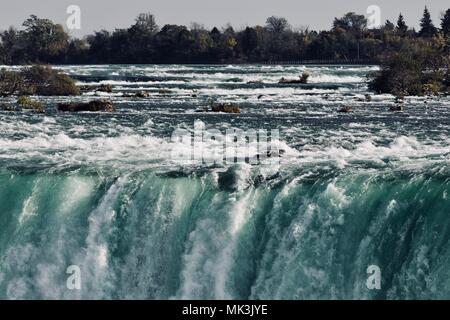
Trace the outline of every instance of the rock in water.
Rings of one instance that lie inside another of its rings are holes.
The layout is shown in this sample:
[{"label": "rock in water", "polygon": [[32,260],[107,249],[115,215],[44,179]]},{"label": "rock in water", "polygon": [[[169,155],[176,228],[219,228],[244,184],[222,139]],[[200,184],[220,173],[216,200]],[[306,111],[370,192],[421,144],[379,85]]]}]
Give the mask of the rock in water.
[{"label": "rock in water", "polygon": [[24,96],[33,95],[48,96],[71,96],[80,94],[80,90],[76,85],[74,80],[67,75],[59,72],[58,70],[54,70],[49,66],[41,66],[37,65],[30,67],[26,67],[17,71],[9,71],[5,69],[0,69],[0,96],[7,96],[13,95]]},{"label": "rock in water", "polygon": [[32,110],[38,112],[43,112],[44,111],[43,106],[39,101],[35,101],[25,96],[20,96],[17,100],[17,104],[23,109],[24,109]]},{"label": "rock in water", "polygon": [[64,103],[58,104],[58,110],[65,112],[113,112],[114,108],[112,102],[108,100],[95,100],[87,103]]},{"label": "rock in water", "polygon": [[343,107],[337,112],[342,113],[348,113],[353,112],[353,109],[349,106],[345,106]]},{"label": "rock in water", "polygon": [[159,94],[163,95],[167,95],[172,93],[172,91],[168,89],[160,89],[159,92]]},{"label": "rock in water", "polygon": [[394,105],[390,107],[390,111],[404,111],[404,107],[403,104],[396,104],[398,105]]},{"label": "rock in water", "polygon": [[215,112],[234,113],[240,113],[240,106],[234,103],[224,103],[222,104],[216,104],[212,106],[212,111]]},{"label": "rock in water", "polygon": [[112,93],[113,89],[113,86],[110,84],[102,84],[97,90],[97,91],[102,92],[108,93]]},{"label": "rock in water", "polygon": [[17,111],[17,110],[12,104],[6,103],[1,103],[0,106],[0,110],[3,111]]},{"label": "rock in water", "polygon": [[264,82],[261,80],[255,80],[251,81],[248,81],[247,84],[261,84]]},{"label": "rock in water", "polygon": [[139,91],[141,92],[137,92],[135,95],[136,97],[141,98],[146,98],[150,96],[150,94],[148,92],[144,91]]}]

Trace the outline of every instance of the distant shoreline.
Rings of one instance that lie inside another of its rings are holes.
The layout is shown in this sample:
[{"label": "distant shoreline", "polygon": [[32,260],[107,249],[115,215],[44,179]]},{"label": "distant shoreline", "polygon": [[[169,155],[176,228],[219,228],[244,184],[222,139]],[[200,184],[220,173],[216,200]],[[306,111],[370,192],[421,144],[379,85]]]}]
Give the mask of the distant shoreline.
[{"label": "distant shoreline", "polygon": [[[307,61],[285,61],[251,62],[241,62],[219,63],[68,63],[64,64],[58,63],[54,64],[50,63],[44,63],[44,65],[55,66],[86,66],[90,65],[94,66],[111,65],[123,66],[156,65],[179,65],[206,66],[210,65],[215,66],[221,66],[234,65],[238,66],[255,65],[255,66],[262,65],[270,65],[274,66],[279,65],[327,65],[334,66],[344,65],[377,66],[381,63],[377,61],[358,61],[360,62],[352,61],[328,60],[309,60]],[[0,67],[17,66],[25,66],[36,65],[36,63],[31,63],[27,64],[9,64],[0,65]]]},{"label": "distant shoreline", "polygon": [[318,60],[311,60],[289,61],[284,61],[266,62],[260,64],[264,65],[379,65],[380,63],[379,61],[373,60],[329,60],[322,59]]},{"label": "distant shoreline", "polygon": [[[33,64],[76,65],[119,64],[188,64],[199,65],[207,63],[213,65],[233,64],[292,65],[373,65],[403,50],[408,55],[414,52],[414,47],[421,49],[429,47],[440,48],[449,47],[446,43],[450,37],[450,7],[446,12],[440,22],[440,26],[436,27],[431,19],[429,10],[425,6],[421,22],[421,28],[417,31],[407,25],[402,14],[398,16],[397,25],[390,21],[373,27],[364,15],[348,12],[344,16],[335,18],[330,29],[326,31],[318,31],[307,29],[294,29],[285,18],[276,16],[268,17],[265,24],[236,29],[229,25],[219,30],[216,26],[210,30],[198,25],[188,26],[174,24],[158,25],[155,16],[150,13],[142,13],[137,16],[135,23],[127,28],[117,28],[113,31],[101,30],[80,39],[71,37],[63,26],[52,21],[32,15],[24,21],[19,29],[13,27],[0,32],[0,64],[11,65]],[[415,57],[412,61],[419,62]]]}]

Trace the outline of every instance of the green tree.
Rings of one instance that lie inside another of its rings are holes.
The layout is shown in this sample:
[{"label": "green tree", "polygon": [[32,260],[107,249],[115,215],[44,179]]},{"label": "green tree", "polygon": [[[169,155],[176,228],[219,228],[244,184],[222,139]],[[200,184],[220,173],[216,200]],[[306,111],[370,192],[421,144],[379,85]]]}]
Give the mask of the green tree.
[{"label": "green tree", "polygon": [[408,27],[406,23],[402,14],[400,13],[398,18],[397,23],[396,29],[399,35],[400,34],[401,36],[405,36],[408,30]]},{"label": "green tree", "polygon": [[156,22],[156,20],[153,14],[149,13],[142,13],[140,14],[139,14],[135,21],[134,27],[141,31],[142,32],[147,33],[153,36],[154,35],[159,31],[159,28]]},{"label": "green tree", "polygon": [[389,31],[390,32],[395,30],[395,26],[391,21],[387,20],[386,21],[386,22],[384,26],[384,30],[387,31]]},{"label": "green tree", "polygon": [[402,53],[396,53],[384,59],[382,63],[382,69],[374,75],[374,77],[369,84],[369,89],[370,89],[378,93],[391,93],[398,96],[411,95],[419,95],[422,89],[421,76],[421,67],[419,62],[410,55],[404,52]]},{"label": "green tree", "polygon": [[88,49],[86,41],[79,39],[72,39],[69,43],[69,44],[66,57],[66,63],[74,63],[78,64],[85,63],[87,60],[87,55]]},{"label": "green tree", "polygon": [[441,28],[443,33],[448,37],[450,36],[450,9],[447,9],[447,10],[444,15],[441,21]]},{"label": "green tree", "polygon": [[246,27],[246,29],[242,32],[241,39],[241,43],[243,52],[248,56],[257,48],[258,44],[258,37],[257,33],[255,29],[250,27]]},{"label": "green tree", "polygon": [[177,25],[165,25],[155,37],[155,42],[158,53],[159,62],[170,63],[182,62],[183,63],[191,62],[192,55],[195,43],[191,33],[185,26]]},{"label": "green tree", "polygon": [[365,15],[359,15],[353,12],[350,12],[346,14],[341,18],[335,18],[334,22],[333,23],[333,29],[336,30],[342,29],[346,31],[349,31],[355,33],[360,33],[367,28],[367,19],[363,16]]},{"label": "green tree", "polygon": [[419,36],[424,37],[433,37],[437,32],[437,30],[432,21],[430,13],[427,7],[425,7],[424,11],[423,16],[420,23],[421,29],[419,32]]},{"label": "green tree", "polygon": [[34,15],[31,15],[23,24],[25,31],[24,35],[26,42],[26,52],[31,61],[35,61],[56,62],[58,57],[66,51],[69,37],[60,24],[55,24],[51,21],[47,19],[41,19]]},{"label": "green tree", "polygon": [[91,63],[109,63],[111,55],[110,54],[110,49],[111,35],[107,30],[102,30],[87,37],[87,41],[89,45],[89,50],[88,54]]},{"label": "green tree", "polygon": [[11,26],[8,30],[4,31],[0,34],[0,39],[2,51],[1,53],[2,57],[3,63],[8,64],[20,64],[25,62],[23,58],[24,54],[25,46],[21,33],[12,27]]}]

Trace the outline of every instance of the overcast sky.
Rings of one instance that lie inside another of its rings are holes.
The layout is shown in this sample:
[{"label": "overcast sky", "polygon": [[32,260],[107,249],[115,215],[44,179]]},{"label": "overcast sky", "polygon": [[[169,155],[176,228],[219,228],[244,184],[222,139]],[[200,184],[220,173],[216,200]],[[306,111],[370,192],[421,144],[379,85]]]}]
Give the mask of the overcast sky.
[{"label": "overcast sky", "polygon": [[378,5],[381,9],[381,21],[388,19],[395,22],[399,12],[403,13],[408,25],[418,28],[424,5],[428,6],[435,24],[439,26],[441,13],[450,7],[450,2],[446,0],[315,0],[308,1],[302,0],[120,0],[17,0],[9,1],[3,0],[0,11],[0,29],[4,29],[12,25],[19,27],[25,18],[31,14],[46,18],[65,25],[68,16],[66,10],[69,5],[78,5],[81,9],[81,30],[71,33],[76,36],[84,35],[96,30],[105,29],[110,30],[127,27],[132,24],[137,14],[141,12],[151,12],[156,16],[158,24],[162,25],[170,23],[188,25],[192,22],[199,22],[209,28],[213,26],[223,26],[229,23],[238,29],[250,25],[263,24],[268,16],[274,15],[286,17],[293,27],[307,26],[315,30],[329,29],[334,17],[341,16],[350,10],[364,15],[369,5]]}]

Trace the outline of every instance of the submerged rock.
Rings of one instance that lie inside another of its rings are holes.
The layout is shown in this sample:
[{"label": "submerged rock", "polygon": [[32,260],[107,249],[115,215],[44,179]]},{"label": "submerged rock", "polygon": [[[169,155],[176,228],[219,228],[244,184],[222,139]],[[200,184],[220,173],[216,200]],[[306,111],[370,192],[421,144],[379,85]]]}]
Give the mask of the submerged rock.
[{"label": "submerged rock", "polygon": [[390,111],[404,111],[404,107],[403,104],[399,104],[395,105],[389,107]]},{"label": "submerged rock", "polygon": [[349,106],[345,106],[343,107],[337,112],[342,113],[348,113],[353,112],[353,109]]},{"label": "submerged rock", "polygon": [[240,106],[234,103],[223,103],[221,104],[213,104],[211,108],[213,112],[236,113],[241,113]]},{"label": "submerged rock", "polygon": [[300,84],[302,83],[300,79],[287,79],[283,77],[279,80],[280,85],[281,84]]},{"label": "submerged rock", "polygon": [[13,104],[7,103],[1,103],[0,106],[0,110],[3,111],[18,111]]},{"label": "submerged rock", "polygon": [[365,94],[363,99],[362,97],[356,98],[356,101],[361,102],[371,102],[372,100],[372,96],[368,94]]},{"label": "submerged rock", "polygon": [[251,80],[253,81],[248,81],[247,84],[263,84],[263,81],[261,80]]},{"label": "submerged rock", "polygon": [[167,95],[172,93],[172,91],[168,89],[160,89],[159,92],[159,94],[163,95]]},{"label": "submerged rock", "polygon": [[218,185],[221,190],[223,190],[232,192],[237,190],[238,186],[238,178],[234,168],[229,168],[228,170],[224,172],[220,172],[218,175]]},{"label": "submerged rock", "polygon": [[113,86],[110,84],[103,84],[95,91],[110,93],[112,93],[113,89]]},{"label": "submerged rock", "polygon": [[142,98],[146,98],[150,96],[150,94],[148,92],[144,91],[140,91],[136,93],[135,96],[135,97]]},{"label": "submerged rock", "polygon": [[65,112],[113,112],[114,108],[112,102],[108,100],[95,100],[87,103],[62,103],[58,104],[58,110]]}]

